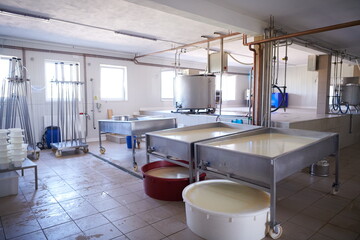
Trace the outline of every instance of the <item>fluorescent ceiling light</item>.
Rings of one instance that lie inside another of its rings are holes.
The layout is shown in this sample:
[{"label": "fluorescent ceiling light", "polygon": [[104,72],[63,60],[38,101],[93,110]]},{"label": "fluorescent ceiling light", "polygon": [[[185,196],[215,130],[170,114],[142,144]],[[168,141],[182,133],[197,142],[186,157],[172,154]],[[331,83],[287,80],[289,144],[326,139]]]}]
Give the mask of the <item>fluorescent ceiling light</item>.
[{"label": "fluorescent ceiling light", "polygon": [[18,12],[12,11],[1,9],[0,10],[0,15],[15,17],[30,19],[29,18],[36,20],[44,21],[45,22],[49,22],[50,20],[50,18],[38,15],[31,14]]},{"label": "fluorescent ceiling light", "polygon": [[114,31],[114,33],[128,36],[133,37],[145,39],[155,41],[159,40],[156,38],[151,36],[141,35],[137,33],[135,33],[124,31]]}]

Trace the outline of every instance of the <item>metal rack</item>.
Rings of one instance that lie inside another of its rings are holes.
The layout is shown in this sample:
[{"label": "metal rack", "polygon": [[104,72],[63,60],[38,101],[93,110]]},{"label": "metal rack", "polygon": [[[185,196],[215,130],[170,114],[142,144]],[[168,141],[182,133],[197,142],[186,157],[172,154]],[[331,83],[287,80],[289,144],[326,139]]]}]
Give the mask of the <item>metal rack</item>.
[{"label": "metal rack", "polygon": [[83,92],[84,83],[79,80],[79,64],[68,64],[69,71],[65,73],[65,63],[54,63],[55,71],[55,80],[51,81],[51,126],[57,125],[60,129],[60,135],[62,136],[57,135],[58,139],[53,139],[53,135],[51,135],[51,145],[56,157],[62,156],[62,150],[73,149],[77,150],[82,149],[85,154],[89,151],[86,141],[86,135],[82,132],[81,117],[85,116],[80,114],[81,97]]},{"label": "metal rack", "polygon": [[40,155],[40,149],[36,147],[36,143],[35,136],[32,125],[32,121],[33,113],[32,108],[31,87],[30,80],[26,78],[26,68],[24,67],[20,58],[9,59],[9,73],[8,78],[0,82],[0,128],[6,129],[18,127],[24,130],[24,143],[28,144],[28,155],[32,155],[32,158],[38,159]]}]

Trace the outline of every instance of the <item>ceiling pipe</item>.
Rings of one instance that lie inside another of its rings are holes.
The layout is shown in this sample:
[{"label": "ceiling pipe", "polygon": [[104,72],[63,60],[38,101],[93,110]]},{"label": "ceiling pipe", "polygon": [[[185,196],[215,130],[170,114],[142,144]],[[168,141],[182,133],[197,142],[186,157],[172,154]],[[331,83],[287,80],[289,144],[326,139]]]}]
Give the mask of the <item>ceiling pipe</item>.
[{"label": "ceiling pipe", "polygon": [[[110,56],[94,54],[81,53],[77,52],[66,51],[54,50],[50,50],[38,48],[23,47],[7,45],[1,45],[1,48],[16,49],[16,50],[27,51],[31,51],[47,53],[65,54],[68,55],[80,56],[90,58],[88,57],[99,58],[115,60],[132,62],[137,65],[150,66],[162,68],[173,68],[173,66],[171,65],[159,64],[150,63],[138,62],[139,61],[132,59],[134,58],[129,58]],[[246,73],[228,72],[229,74],[238,75],[242,75],[246,76],[250,75]],[[203,71],[203,69],[187,67],[179,67],[179,69],[191,69],[196,70]]]},{"label": "ceiling pipe", "polygon": [[172,51],[180,49],[185,48],[196,45],[218,40],[238,35],[240,35],[240,33],[236,32],[235,33],[231,33],[226,35],[222,35],[218,37],[216,37],[209,39],[204,40],[192,43],[168,49],[159,51],[146,54],[137,56],[136,55],[134,59],[136,59],[141,58],[158,54],[164,53],[170,51]]},{"label": "ceiling pipe", "polygon": [[356,26],[360,25],[360,20],[355,20],[357,21],[354,21],[338,24],[325,27],[317,28],[304,31],[285,35],[275,37],[251,42],[248,43],[246,34],[243,34],[243,42],[246,46],[259,44],[274,41],[291,38],[301,36],[318,33],[335,30],[345,28]]}]

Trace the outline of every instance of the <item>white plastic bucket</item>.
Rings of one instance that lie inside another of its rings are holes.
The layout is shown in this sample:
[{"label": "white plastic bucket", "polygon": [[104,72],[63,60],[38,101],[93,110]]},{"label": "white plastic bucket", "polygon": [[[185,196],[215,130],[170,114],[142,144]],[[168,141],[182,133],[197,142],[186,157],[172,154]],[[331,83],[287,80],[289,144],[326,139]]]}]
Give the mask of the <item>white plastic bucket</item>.
[{"label": "white plastic bucket", "polygon": [[7,146],[7,149],[10,150],[17,150],[15,151],[23,150],[27,150],[27,148],[28,144],[20,143],[13,143],[15,144],[11,144]]},{"label": "white plastic bucket", "polygon": [[0,152],[0,158],[4,158],[8,156],[8,150],[6,149],[1,149]]},{"label": "white plastic bucket", "polygon": [[221,239],[232,240],[259,240],[265,237],[267,233],[270,210],[270,196],[265,192],[226,180],[208,180],[191,184],[184,189],[182,194],[186,208],[186,219],[188,227],[196,234],[208,240],[217,240]]},{"label": "white plastic bucket", "polygon": [[22,164],[24,159],[19,159],[11,162],[14,167],[22,167]]},{"label": "white plastic bucket", "polygon": [[8,143],[4,143],[6,144],[0,144],[0,151],[3,150],[7,150]]},{"label": "white plastic bucket", "polygon": [[21,136],[19,137],[11,137],[9,140],[9,142],[13,144],[14,143],[23,143],[23,137]]},{"label": "white plastic bucket", "polygon": [[0,139],[2,139],[7,138],[8,130],[4,129],[0,129]]},{"label": "white plastic bucket", "polygon": [[17,134],[22,135],[23,131],[23,129],[19,128],[11,128],[7,130],[11,131],[10,132],[10,134]]},{"label": "white plastic bucket", "polygon": [[20,132],[13,132],[8,135],[10,138],[21,138],[19,137],[23,138],[25,136]]}]

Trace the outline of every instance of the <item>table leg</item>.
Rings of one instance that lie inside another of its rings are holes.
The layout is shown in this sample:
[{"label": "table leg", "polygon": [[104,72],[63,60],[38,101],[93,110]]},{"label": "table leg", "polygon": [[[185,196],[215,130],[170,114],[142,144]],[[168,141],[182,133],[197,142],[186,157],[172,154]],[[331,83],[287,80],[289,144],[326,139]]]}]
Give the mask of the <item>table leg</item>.
[{"label": "table leg", "polygon": [[38,175],[37,166],[35,166],[35,171],[34,169],[35,173],[35,188],[37,191],[38,187]]}]

